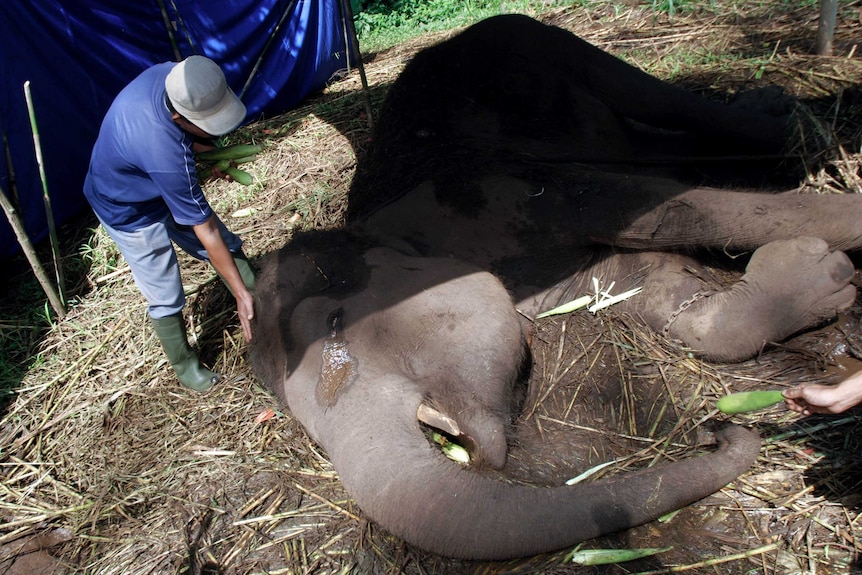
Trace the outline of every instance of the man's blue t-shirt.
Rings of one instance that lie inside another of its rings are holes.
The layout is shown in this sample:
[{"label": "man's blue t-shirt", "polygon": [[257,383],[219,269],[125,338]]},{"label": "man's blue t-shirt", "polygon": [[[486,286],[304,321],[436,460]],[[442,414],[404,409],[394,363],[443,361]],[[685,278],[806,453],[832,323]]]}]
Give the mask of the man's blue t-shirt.
[{"label": "man's blue t-shirt", "polygon": [[168,62],[153,66],[142,73],[123,89],[113,102],[103,121],[91,157],[89,169],[84,185],[84,193],[94,210],[105,223],[120,231],[133,231],[161,220],[169,213],[178,224],[192,226],[208,221],[212,211],[197,181],[191,136],[173,122],[166,102],[165,78],[176,63]]}]

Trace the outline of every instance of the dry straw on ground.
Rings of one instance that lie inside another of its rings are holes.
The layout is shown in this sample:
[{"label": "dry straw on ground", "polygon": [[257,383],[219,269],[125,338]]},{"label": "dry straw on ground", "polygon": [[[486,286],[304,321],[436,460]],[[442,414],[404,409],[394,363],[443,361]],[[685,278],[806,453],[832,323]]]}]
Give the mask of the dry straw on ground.
[{"label": "dry straw on ground", "polygon": [[[155,573],[315,573],[707,573],[847,573],[862,554],[862,419],[858,411],[839,417],[803,420],[781,409],[735,418],[762,431],[766,445],[754,469],[719,493],[663,522],[593,542],[589,546],[675,546],[668,554],[627,567],[583,568],[560,564],[561,555],[501,564],[456,563],[410,548],[362,519],[324,455],[251,373],[229,295],[208,266],[181,258],[189,299],[187,316],[204,359],[228,377],[216,389],[202,397],[179,387],[148,324],[144,305],[125,267],[103,233],[92,235],[93,253],[114,255],[91,263],[88,284],[69,313],[43,340],[41,360],[28,371],[0,423],[0,563],[39,533],[69,573],[141,575]],[[706,365],[611,310],[594,317],[586,312],[536,323],[534,384],[512,456],[515,471],[542,481],[609,459],[618,460],[605,474],[686,455],[716,414],[713,401],[725,392],[842,377],[842,365],[862,358],[858,305],[832,326],[771,349],[741,365]],[[807,193],[862,193],[862,59],[855,54],[862,24],[860,3],[843,4],[832,59],[808,56],[817,22],[814,8],[792,8],[776,3],[721,6],[720,15],[660,16],[648,8],[604,5],[551,12],[542,17],[660,76],[712,95],[776,83],[804,99],[823,127],[829,155],[817,157],[800,191]],[[355,70],[295,111],[245,127],[235,139],[262,143],[266,150],[250,169],[257,181],[249,189],[225,182],[207,184],[208,195],[229,226],[245,238],[248,254],[255,258],[280,247],[295,229],[335,227],[342,222],[350,179],[370,132]],[[374,107],[412,52],[445,33],[368,57],[366,68]],[[530,446],[556,437],[590,448],[555,455]]]}]

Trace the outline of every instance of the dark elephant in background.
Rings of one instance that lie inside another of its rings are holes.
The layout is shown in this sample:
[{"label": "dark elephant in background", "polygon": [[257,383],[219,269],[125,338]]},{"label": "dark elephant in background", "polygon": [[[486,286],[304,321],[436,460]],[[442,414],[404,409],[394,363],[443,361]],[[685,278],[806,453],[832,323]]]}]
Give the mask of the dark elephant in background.
[{"label": "dark elephant in background", "polygon": [[[482,471],[505,467],[510,428],[517,410],[518,385],[529,368],[530,320],[539,312],[584,294],[596,278],[621,290],[642,286],[643,292],[619,306],[708,360],[734,361],[753,356],[765,345],[830,319],[854,302],[853,265],[843,250],[862,248],[862,195],[774,193],[713,187],[728,176],[752,181],[776,172],[798,127],[791,108],[765,112],[711,102],[654,79],[564,31],[517,15],[482,21],[452,39],[418,54],[390,89],[368,154],[361,159],[350,193],[348,230],[302,233],[267,260],[257,285],[255,339],[249,348],[255,370],[327,452],[348,492],[369,517],[410,543],[439,554],[462,558],[499,559],[542,553],[642,523],[711,494],[748,469],[760,450],[758,435],[734,425],[717,431],[718,448],[712,453],[577,486],[537,487],[505,482]],[[746,273],[730,286],[712,278],[701,254],[749,254]],[[426,438],[429,429],[438,429],[466,444],[473,458],[469,468],[450,461]]]},{"label": "dark elephant in background", "polygon": [[[370,150],[360,163],[350,193],[350,227],[368,234],[399,237],[422,255],[456,257],[494,272],[515,295],[518,309],[530,316],[591,291],[593,276],[621,291],[641,286],[643,293],[622,306],[707,359],[734,361],[750,357],[766,345],[830,318],[853,302],[852,264],[840,251],[862,247],[862,196],[853,194],[822,195],[755,191],[739,183],[785,183],[793,173],[786,152],[799,139],[803,116],[795,113],[792,100],[765,91],[770,114],[748,106],[719,104],[662,82],[562,30],[522,16],[502,16],[483,21],[450,40],[417,54],[391,88],[383,107]],[[712,282],[699,257],[708,252],[746,257],[757,249],[741,282],[728,288]]]}]

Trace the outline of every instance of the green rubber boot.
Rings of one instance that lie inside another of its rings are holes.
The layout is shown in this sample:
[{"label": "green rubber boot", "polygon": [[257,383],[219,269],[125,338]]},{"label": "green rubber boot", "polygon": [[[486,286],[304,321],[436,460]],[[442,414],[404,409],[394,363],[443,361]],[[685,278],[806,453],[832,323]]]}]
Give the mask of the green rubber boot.
[{"label": "green rubber boot", "polygon": [[183,386],[198,392],[203,392],[208,390],[220,379],[220,375],[205,368],[201,365],[196,355],[189,345],[187,340],[184,320],[181,312],[174,315],[158,319],[151,319],[157,335],[173,369]]},{"label": "green rubber boot", "polygon": [[[232,253],[233,259],[247,290],[252,291],[254,290],[256,282],[256,273],[244,253],[239,252],[237,253]],[[232,295],[235,295],[229,285],[219,273],[219,276]]]}]

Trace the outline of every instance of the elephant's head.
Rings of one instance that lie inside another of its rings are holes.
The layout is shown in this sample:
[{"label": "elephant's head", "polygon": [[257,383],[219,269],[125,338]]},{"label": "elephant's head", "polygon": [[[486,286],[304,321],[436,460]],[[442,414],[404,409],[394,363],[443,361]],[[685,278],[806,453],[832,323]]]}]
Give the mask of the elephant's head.
[{"label": "elephant's head", "polygon": [[[256,295],[256,336],[250,347],[253,364],[260,378],[278,394],[329,456],[348,492],[367,515],[393,533],[424,549],[455,557],[501,559],[555,550],[606,533],[642,523],[714,492],[748,468],[759,451],[758,436],[734,426],[721,433],[717,452],[584,485],[542,488],[506,483],[476,471],[474,465],[504,466],[506,454],[506,427],[511,419],[512,389],[524,363],[525,338],[521,319],[504,287],[493,275],[453,259],[419,258],[339,232],[300,238],[269,260],[259,279]],[[427,438],[428,424],[461,438],[473,448],[474,464],[466,467],[447,459]]]},{"label": "elephant's head", "polygon": [[[355,409],[357,399],[344,399],[354,392],[385,393],[382,382],[393,374],[403,374],[407,381],[399,384],[399,393],[414,393],[417,403],[409,408],[409,418],[454,436],[471,449],[475,462],[501,469],[506,459],[506,431],[517,395],[512,391],[528,358],[521,322],[506,291],[492,275],[456,260],[420,258],[343,231],[303,233],[267,260],[257,281],[255,331],[251,354],[258,375],[276,392],[319,441],[315,431],[342,401]],[[347,421],[338,425],[341,434],[355,417],[348,414]]]}]

